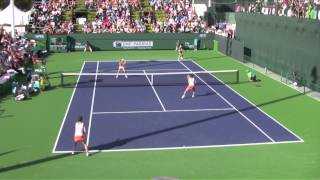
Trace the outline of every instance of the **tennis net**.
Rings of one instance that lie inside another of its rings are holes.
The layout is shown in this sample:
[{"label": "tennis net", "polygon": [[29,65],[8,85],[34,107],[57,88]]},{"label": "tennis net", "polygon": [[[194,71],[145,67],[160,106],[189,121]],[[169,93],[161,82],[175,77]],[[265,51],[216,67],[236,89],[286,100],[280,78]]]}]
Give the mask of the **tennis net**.
[{"label": "tennis net", "polygon": [[75,87],[76,84],[78,88],[79,87],[119,87],[142,86],[184,86],[187,84],[187,80],[186,75],[193,74],[196,80],[196,85],[211,85],[232,84],[239,83],[239,70],[222,70],[218,71],[207,71],[185,72],[162,72],[152,73],[143,71],[134,73],[125,73],[129,77],[125,79],[124,73],[121,73],[120,73],[118,78],[116,78],[117,73],[61,73],[61,87]]}]

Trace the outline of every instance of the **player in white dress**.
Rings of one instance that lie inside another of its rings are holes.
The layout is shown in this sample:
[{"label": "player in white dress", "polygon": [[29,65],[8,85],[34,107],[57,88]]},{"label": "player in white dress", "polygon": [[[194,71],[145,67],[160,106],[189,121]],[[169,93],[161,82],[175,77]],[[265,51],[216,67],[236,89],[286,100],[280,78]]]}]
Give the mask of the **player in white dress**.
[{"label": "player in white dress", "polygon": [[76,122],[75,125],[74,140],[74,144],[72,154],[74,154],[75,148],[77,144],[77,143],[81,142],[83,144],[86,154],[86,156],[89,156],[88,147],[86,143],[85,142],[85,137],[86,129],[83,122],[83,118],[81,115]]},{"label": "player in white dress", "polygon": [[190,91],[192,92],[192,98],[196,97],[195,96],[195,84],[196,82],[193,74],[191,74],[187,75],[187,77],[188,85],[184,92],[181,98],[184,99],[187,92]]},{"label": "player in white dress", "polygon": [[125,78],[129,78],[128,77],[125,72],[125,65],[126,63],[124,58],[121,58],[119,61],[119,65],[117,73],[116,78],[118,78],[120,72],[123,72],[125,74]]}]

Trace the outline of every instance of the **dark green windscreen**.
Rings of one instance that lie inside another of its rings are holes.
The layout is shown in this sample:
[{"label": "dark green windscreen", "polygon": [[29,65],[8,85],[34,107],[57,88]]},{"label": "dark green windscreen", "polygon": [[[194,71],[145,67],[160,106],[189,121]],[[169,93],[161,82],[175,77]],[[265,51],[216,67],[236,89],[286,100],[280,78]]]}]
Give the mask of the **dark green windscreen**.
[{"label": "dark green windscreen", "polygon": [[267,68],[277,73],[290,78],[291,79],[295,78],[297,81],[315,89],[319,90],[320,84],[320,22],[306,19],[298,19],[285,17],[267,16],[263,15],[236,13],[237,33],[239,40],[244,42],[246,60]]}]

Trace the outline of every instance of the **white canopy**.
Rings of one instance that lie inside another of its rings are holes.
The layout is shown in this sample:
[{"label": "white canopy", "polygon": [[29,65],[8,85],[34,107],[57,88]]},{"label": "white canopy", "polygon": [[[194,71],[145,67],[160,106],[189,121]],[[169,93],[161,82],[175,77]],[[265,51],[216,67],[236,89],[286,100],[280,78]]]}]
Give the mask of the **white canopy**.
[{"label": "white canopy", "polygon": [[0,25],[7,24],[11,25],[12,23],[13,17],[14,15],[14,25],[24,25],[28,24],[29,16],[31,11],[25,12],[22,11],[16,7],[15,7],[13,3],[10,3],[4,10],[0,11]]}]

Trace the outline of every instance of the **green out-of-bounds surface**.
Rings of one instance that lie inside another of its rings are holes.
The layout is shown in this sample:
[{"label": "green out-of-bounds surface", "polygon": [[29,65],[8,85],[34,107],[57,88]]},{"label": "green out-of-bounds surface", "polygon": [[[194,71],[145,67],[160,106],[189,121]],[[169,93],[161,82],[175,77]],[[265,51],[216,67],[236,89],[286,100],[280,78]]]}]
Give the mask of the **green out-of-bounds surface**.
[{"label": "green out-of-bounds surface", "polygon": [[235,90],[248,99],[302,138],[305,142],[299,143],[213,148],[174,150],[94,153],[89,158],[82,154],[73,155],[65,154],[52,154],[52,150],[71,96],[73,89],[59,87],[61,72],[79,72],[84,60],[116,60],[124,56],[127,60],[144,59],[177,59],[177,51],[172,50],[168,51],[112,51],[88,53],[79,52],[52,54],[47,59],[47,70],[51,78],[52,88],[29,100],[21,102],[15,102],[11,96],[1,97],[0,110],[0,135],[1,139],[0,154],[0,179],[151,179],[155,177],[174,177],[180,179],[290,179],[320,179],[320,123],[319,119],[320,109],[319,102],[259,73],[256,74],[261,81],[256,83],[247,82],[245,71],[247,67],[234,60],[212,51],[186,51],[185,58],[192,59],[208,70],[240,69],[240,83],[229,85]]}]

